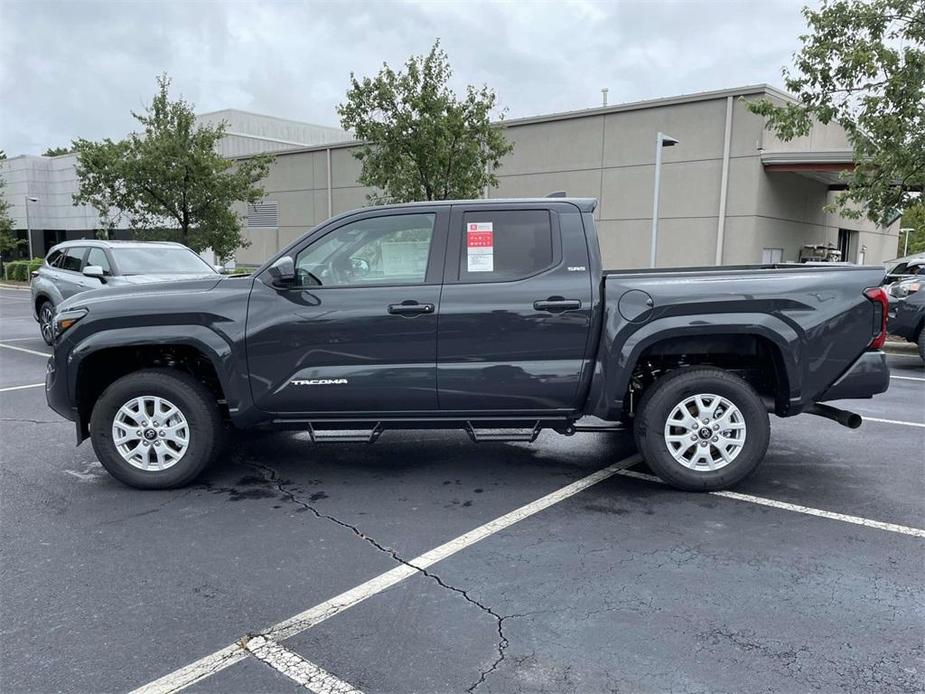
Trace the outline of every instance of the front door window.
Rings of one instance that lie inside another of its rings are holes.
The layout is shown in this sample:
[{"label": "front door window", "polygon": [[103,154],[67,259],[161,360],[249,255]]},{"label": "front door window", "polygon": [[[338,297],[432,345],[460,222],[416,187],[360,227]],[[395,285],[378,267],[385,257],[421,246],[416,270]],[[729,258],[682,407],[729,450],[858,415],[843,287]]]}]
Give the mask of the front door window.
[{"label": "front door window", "polygon": [[369,218],[350,223],[331,232],[299,253],[296,259],[297,284],[302,287],[317,286],[329,287],[383,285],[412,285],[425,283],[429,256],[434,230],[435,214],[408,214]]}]

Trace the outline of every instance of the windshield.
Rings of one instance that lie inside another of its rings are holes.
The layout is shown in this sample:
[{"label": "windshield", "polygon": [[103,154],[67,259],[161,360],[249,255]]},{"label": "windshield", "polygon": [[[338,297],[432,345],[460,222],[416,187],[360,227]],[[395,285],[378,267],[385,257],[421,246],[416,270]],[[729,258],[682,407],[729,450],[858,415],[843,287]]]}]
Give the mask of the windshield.
[{"label": "windshield", "polygon": [[116,248],[111,251],[121,274],[126,275],[159,274],[204,274],[215,273],[214,269],[191,250],[179,247],[149,246],[145,247]]}]

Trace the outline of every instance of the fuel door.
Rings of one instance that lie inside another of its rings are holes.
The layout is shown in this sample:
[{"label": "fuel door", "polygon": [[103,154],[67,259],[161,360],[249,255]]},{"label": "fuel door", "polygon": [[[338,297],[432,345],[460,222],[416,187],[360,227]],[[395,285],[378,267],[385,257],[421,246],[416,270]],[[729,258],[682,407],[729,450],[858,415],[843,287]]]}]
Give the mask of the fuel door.
[{"label": "fuel door", "polygon": [[642,323],[646,321],[650,318],[654,308],[654,301],[650,295],[646,292],[638,289],[633,289],[625,292],[620,298],[618,304],[618,309],[621,316],[626,320],[632,323]]}]

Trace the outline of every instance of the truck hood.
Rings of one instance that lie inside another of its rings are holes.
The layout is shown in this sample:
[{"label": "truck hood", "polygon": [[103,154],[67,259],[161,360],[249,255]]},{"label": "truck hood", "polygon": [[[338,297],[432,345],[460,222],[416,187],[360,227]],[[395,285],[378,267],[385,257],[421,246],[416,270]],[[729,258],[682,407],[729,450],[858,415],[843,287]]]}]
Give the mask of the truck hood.
[{"label": "truck hood", "polygon": [[[90,306],[118,301],[126,297],[139,298],[149,294],[154,299],[167,295],[204,293],[213,289],[224,280],[224,276],[214,274],[190,279],[182,279],[190,276],[166,275],[151,275],[125,276],[118,278],[123,281],[118,285],[114,282],[101,288],[80,293],[61,303],[58,308],[59,311],[80,306]],[[137,280],[133,282],[124,282],[124,280]]]}]

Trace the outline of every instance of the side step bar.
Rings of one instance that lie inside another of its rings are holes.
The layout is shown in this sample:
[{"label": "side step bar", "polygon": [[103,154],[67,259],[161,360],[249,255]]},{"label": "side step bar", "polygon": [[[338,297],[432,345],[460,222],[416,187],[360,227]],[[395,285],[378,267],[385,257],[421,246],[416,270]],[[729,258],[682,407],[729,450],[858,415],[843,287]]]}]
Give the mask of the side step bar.
[{"label": "side step bar", "polygon": [[353,429],[317,429],[312,423],[308,423],[307,428],[312,442],[316,443],[331,442],[341,442],[374,443],[377,441],[384,429],[381,422],[377,422],[373,428],[369,430]]},{"label": "side step bar", "polygon": [[476,429],[471,420],[465,422],[465,430],[473,442],[534,442],[542,429],[541,421],[537,420],[531,429]]}]

